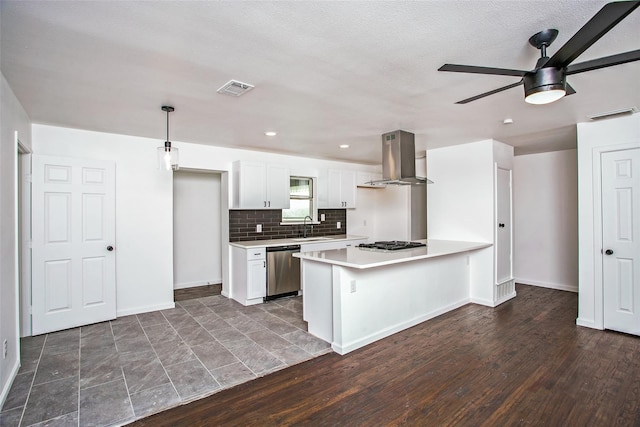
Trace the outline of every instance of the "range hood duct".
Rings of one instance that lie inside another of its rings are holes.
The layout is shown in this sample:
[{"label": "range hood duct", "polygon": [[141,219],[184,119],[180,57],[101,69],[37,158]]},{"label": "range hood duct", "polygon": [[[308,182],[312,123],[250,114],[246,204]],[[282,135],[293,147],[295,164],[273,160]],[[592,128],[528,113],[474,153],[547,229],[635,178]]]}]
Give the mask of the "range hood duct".
[{"label": "range hood duct", "polygon": [[383,179],[369,182],[372,185],[418,185],[427,183],[431,184],[434,182],[424,177],[420,177],[416,176],[415,134],[399,130],[382,134],[382,171]]}]

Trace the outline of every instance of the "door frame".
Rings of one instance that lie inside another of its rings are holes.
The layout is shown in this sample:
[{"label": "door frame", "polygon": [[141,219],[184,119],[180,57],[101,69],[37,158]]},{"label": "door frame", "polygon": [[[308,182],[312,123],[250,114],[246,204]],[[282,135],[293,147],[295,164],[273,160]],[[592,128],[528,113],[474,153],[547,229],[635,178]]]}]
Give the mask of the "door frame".
[{"label": "door frame", "polygon": [[593,252],[594,282],[594,322],[593,327],[599,329],[604,329],[604,291],[603,268],[603,260],[604,256],[602,252],[603,247],[602,196],[602,154],[610,152],[621,151],[631,149],[640,148],[640,142],[632,142],[623,144],[595,147],[592,152],[593,190],[593,239],[594,243]]},{"label": "door frame", "polygon": [[31,163],[32,151],[20,141],[17,130],[15,134],[16,148],[16,179],[15,183],[16,191],[16,221],[15,225],[16,235],[16,276],[18,301],[17,302],[19,337],[31,336],[31,184]]}]

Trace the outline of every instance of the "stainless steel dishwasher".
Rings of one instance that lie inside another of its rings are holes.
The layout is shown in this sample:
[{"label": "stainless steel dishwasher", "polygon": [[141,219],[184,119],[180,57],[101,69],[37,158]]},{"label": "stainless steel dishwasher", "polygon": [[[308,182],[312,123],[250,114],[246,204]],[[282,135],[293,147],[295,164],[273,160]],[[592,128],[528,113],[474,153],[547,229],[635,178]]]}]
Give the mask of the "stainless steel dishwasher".
[{"label": "stainless steel dishwasher", "polygon": [[300,260],[291,255],[300,252],[300,245],[290,245],[288,246],[267,247],[266,251],[267,261],[267,290],[265,300],[268,300],[280,297],[292,295],[296,295],[300,289]]}]

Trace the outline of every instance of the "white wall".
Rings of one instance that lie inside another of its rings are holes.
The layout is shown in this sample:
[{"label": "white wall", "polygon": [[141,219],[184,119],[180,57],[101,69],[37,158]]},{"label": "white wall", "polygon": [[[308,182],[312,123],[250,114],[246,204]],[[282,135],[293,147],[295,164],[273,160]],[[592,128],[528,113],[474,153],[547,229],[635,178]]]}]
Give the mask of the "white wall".
[{"label": "white wall", "polygon": [[428,188],[428,236],[432,239],[486,242],[493,242],[494,235],[493,162],[493,140],[428,150],[427,158],[429,178],[435,183]]},{"label": "white wall", "polygon": [[[33,129],[33,142],[34,154],[54,154],[60,156],[109,159],[116,162],[116,219],[117,311],[119,316],[173,306],[173,183],[172,174],[156,168],[156,147],[161,146],[163,141],[153,139],[34,124]],[[186,169],[223,172],[221,182],[226,182],[226,172],[230,171],[232,162],[236,160],[247,160],[278,163],[288,165],[292,174],[300,174],[306,176],[318,176],[321,171],[330,168],[375,171],[377,167],[269,153],[210,146],[173,141],[173,145],[180,149],[180,166]],[[223,217],[221,235],[223,239],[228,235],[228,220]],[[232,190],[229,185],[228,193],[221,195],[223,210],[227,205],[227,197]],[[222,257],[224,276],[228,262],[224,246]]]},{"label": "white wall", "polygon": [[174,236],[173,249],[174,289],[184,288],[222,282],[221,243],[221,178],[219,173],[207,173],[181,170],[174,173],[173,178],[173,194]]},{"label": "white wall", "polygon": [[516,282],[520,283],[576,292],[578,291],[578,240],[577,149],[517,156],[514,160],[513,181],[514,205],[514,275]]},{"label": "white wall", "polygon": [[[432,239],[470,241],[494,243],[496,230],[495,211],[496,206],[495,187],[495,167],[509,170],[513,169],[513,147],[494,140],[485,140],[467,144],[428,150],[427,155],[427,169],[429,177],[435,184],[428,186],[427,199],[428,237]],[[504,298],[497,299],[495,288],[495,246],[470,252],[468,260],[470,266],[471,282],[470,296],[473,302],[490,306],[503,302]]]},{"label": "white wall", "polygon": [[29,118],[2,74],[0,82],[0,350],[5,339],[8,344],[8,352],[6,360],[0,357],[0,407],[3,403],[19,367],[19,304],[17,251],[18,247],[16,230],[17,226],[17,147],[15,141],[15,132],[18,131],[18,136],[23,145],[30,149],[31,145],[31,132]]},{"label": "white wall", "polygon": [[599,186],[600,154],[604,152],[640,146],[640,114],[588,123],[578,123],[578,183],[579,259],[579,304],[577,324],[598,329],[604,329],[603,312],[602,260],[601,247],[602,228],[600,215]]},{"label": "white wall", "polygon": [[[430,239],[487,242],[494,242],[494,140],[486,140],[479,142],[428,150],[427,155],[427,168],[429,177],[434,183],[428,187],[427,198],[428,235]],[[471,252],[469,256],[471,283],[470,295],[473,302],[490,306],[494,305],[494,247]]]}]

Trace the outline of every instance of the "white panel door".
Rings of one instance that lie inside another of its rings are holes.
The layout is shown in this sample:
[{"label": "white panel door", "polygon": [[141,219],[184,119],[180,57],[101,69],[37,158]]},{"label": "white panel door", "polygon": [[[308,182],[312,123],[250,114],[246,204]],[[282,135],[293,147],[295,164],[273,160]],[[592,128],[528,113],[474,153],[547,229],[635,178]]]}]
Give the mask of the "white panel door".
[{"label": "white panel door", "polygon": [[497,221],[496,228],[496,283],[500,284],[512,278],[512,223],[511,219],[512,215],[511,210],[512,203],[511,198],[511,171],[497,167],[496,186],[496,217]]},{"label": "white panel door", "polygon": [[632,334],[640,335],[640,149],[625,150],[605,153],[601,154],[602,182],[603,268],[604,328]]},{"label": "white panel door", "polygon": [[32,210],[32,331],[34,335],[108,320],[116,318],[115,248],[115,163],[107,161],[33,155]]}]

